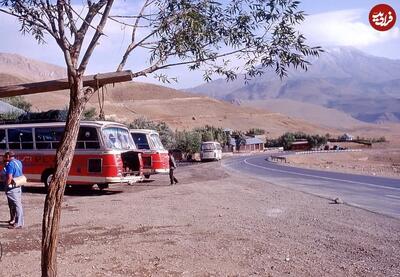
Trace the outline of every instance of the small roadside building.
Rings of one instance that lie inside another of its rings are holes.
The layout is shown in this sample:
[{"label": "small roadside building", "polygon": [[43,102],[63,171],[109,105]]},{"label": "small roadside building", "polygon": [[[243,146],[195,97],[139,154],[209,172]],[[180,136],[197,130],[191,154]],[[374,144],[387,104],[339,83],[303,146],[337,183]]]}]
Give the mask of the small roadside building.
[{"label": "small roadside building", "polygon": [[246,137],[240,142],[237,141],[233,138],[231,138],[230,143],[230,147],[233,152],[245,152],[260,151],[264,151],[264,142],[262,139],[255,137]]},{"label": "small roadside building", "polygon": [[351,135],[347,133],[346,133],[340,137],[341,140],[346,141],[350,141],[354,140],[354,137]]},{"label": "small roadside building", "polygon": [[295,140],[290,146],[289,150],[294,151],[306,151],[311,150],[311,146],[307,140]]}]

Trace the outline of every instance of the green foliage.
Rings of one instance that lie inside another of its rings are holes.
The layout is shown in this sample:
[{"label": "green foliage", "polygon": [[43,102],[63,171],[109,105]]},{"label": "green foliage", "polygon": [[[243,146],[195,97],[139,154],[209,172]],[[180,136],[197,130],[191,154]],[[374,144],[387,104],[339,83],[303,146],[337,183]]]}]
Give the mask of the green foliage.
[{"label": "green foliage", "polygon": [[149,120],[144,117],[141,117],[134,120],[134,121],[129,124],[129,128],[134,129],[148,129],[155,130],[159,133],[160,137],[162,143],[166,149],[170,149],[174,148],[175,144],[175,137],[174,133],[170,128],[165,122],[156,122]]},{"label": "green foliage", "polygon": [[378,143],[385,142],[387,141],[385,137],[385,136],[380,137],[376,138],[377,137],[373,138],[368,138],[357,136],[355,140],[356,141],[363,142],[374,143]]},{"label": "green foliage", "polygon": [[265,145],[267,148],[272,147],[281,147],[282,145],[281,141],[279,140],[281,139],[267,139]]},{"label": "green foliage", "polygon": [[[209,82],[214,74],[223,76],[229,80],[235,79],[237,71],[245,72],[246,79],[261,75],[267,67],[272,67],[280,77],[286,76],[288,67],[292,66],[306,69],[309,63],[305,60],[305,56],[316,56],[321,52],[320,48],[307,46],[303,35],[299,33],[296,25],[300,24],[304,19],[304,12],[298,10],[299,1],[284,0],[280,1],[270,0],[247,0],[215,1],[201,0],[195,1],[155,0],[155,8],[151,11],[157,14],[156,19],[151,24],[156,33],[149,40],[157,39],[152,48],[150,61],[165,61],[172,57],[183,63],[189,63],[189,70],[204,70],[203,79]],[[244,66],[240,68],[232,64],[230,58],[217,59],[223,55],[221,48],[231,54],[237,59],[243,61]]]},{"label": "green foliage", "polygon": [[183,153],[192,154],[199,152],[202,140],[201,134],[199,132],[193,131],[188,131],[184,130],[182,131],[177,131],[175,135],[175,142],[176,140],[175,148],[183,152]]},{"label": "green foliage", "polygon": [[10,121],[17,120],[21,114],[22,113],[16,112],[7,112],[9,113],[4,113],[0,114],[0,121]]},{"label": "green foliage", "polygon": [[382,142],[386,142],[386,139],[383,135],[382,137],[376,138],[373,139],[372,142],[376,142],[377,143]]},{"label": "green foliage", "polygon": [[264,129],[256,128],[251,128],[247,133],[247,135],[252,136],[259,135],[263,135],[265,134],[265,130]]},{"label": "green foliage", "polygon": [[86,120],[95,120],[97,119],[97,115],[96,108],[92,107],[93,108],[85,109],[85,111],[83,113],[83,119]]},{"label": "green foliage", "polygon": [[231,136],[231,137],[235,139],[236,149],[239,150],[241,146],[246,144],[246,137],[244,133],[240,131],[234,131]]},{"label": "green foliage", "polygon": [[290,148],[292,144],[295,140],[307,140],[311,147],[313,148],[318,147],[327,143],[327,140],[326,136],[314,135],[309,135],[302,132],[298,132],[294,133],[287,132],[278,139],[279,145],[279,146],[283,146],[285,150],[290,149]]},{"label": "green foliage", "polygon": [[213,126],[206,125],[205,127],[199,128],[194,129],[194,132],[196,132],[200,134],[202,143],[203,142],[208,141],[217,141],[222,145],[226,145],[228,142],[228,137],[226,133],[222,128],[213,127]]},{"label": "green foliage", "polygon": [[296,139],[295,135],[292,133],[287,132],[278,139],[280,146],[284,146],[282,147],[286,150],[289,149],[291,145]]},{"label": "green foliage", "polygon": [[6,97],[1,100],[13,106],[25,111],[26,112],[30,112],[31,110],[32,104],[27,101],[21,96],[16,96],[12,97]]}]

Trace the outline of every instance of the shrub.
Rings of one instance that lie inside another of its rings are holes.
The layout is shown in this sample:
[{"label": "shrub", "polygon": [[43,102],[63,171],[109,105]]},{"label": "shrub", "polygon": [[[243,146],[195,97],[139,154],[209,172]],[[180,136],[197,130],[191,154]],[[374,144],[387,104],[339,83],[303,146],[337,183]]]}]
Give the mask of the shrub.
[{"label": "shrub", "polygon": [[30,112],[31,110],[32,104],[27,101],[21,96],[16,96],[12,97],[8,97],[1,99],[5,102],[13,106],[23,110],[26,112]]}]

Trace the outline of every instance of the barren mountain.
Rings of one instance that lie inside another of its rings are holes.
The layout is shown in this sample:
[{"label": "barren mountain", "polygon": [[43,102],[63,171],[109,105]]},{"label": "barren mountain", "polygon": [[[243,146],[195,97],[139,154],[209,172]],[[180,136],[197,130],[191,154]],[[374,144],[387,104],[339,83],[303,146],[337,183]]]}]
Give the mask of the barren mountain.
[{"label": "barren mountain", "polygon": [[[143,116],[156,121],[164,121],[173,128],[178,129],[200,127],[206,124],[221,127],[245,130],[252,128],[260,128],[265,129],[270,136],[277,136],[286,131],[303,131],[313,133],[335,132],[334,130],[307,123],[301,120],[296,120],[282,114],[266,112],[265,110],[260,110],[253,108],[241,107],[222,101],[213,99],[203,96],[196,96],[160,86],[143,83],[131,82],[112,86],[108,86],[105,92],[104,110],[107,117],[117,119],[120,121],[131,122],[136,118]],[[64,108],[68,100],[68,93],[66,92],[58,92],[30,95],[24,97],[38,110],[43,110],[59,108]],[[99,102],[97,94],[92,97],[87,107],[95,107],[99,112]],[[48,99],[48,101],[43,101],[43,99]]]},{"label": "barren mountain", "polygon": [[370,124],[360,121],[341,111],[324,107],[319,105],[311,104],[288,99],[270,99],[266,100],[245,100],[240,102],[241,106],[255,107],[287,115],[291,117],[304,120],[310,123],[331,128],[340,129],[342,128],[347,129],[364,126],[370,126]]},{"label": "barren mountain", "polygon": [[244,76],[239,76],[236,81],[229,83],[221,79],[188,90],[219,99],[229,101],[279,99],[288,99],[318,105],[343,111],[362,121],[380,123],[387,121],[400,122],[400,60],[393,60],[369,55],[353,48],[342,47],[329,49],[317,59],[312,59],[312,65],[307,72],[290,70],[288,78],[281,80],[275,76],[272,70],[263,75],[252,80],[246,85],[244,81]]},{"label": "barren mountain", "polygon": [[[400,134],[400,129],[397,125],[384,125],[380,126],[368,124],[357,125],[357,121],[332,111],[331,116],[342,124],[324,124],[325,118],[320,115],[321,121],[315,120],[309,123],[301,119],[296,119],[279,113],[267,111],[260,108],[240,106],[203,96],[195,95],[157,85],[134,82],[129,82],[112,85],[108,85],[105,89],[104,108],[106,116],[121,121],[130,122],[139,117],[143,116],[156,121],[164,121],[174,129],[190,128],[203,126],[206,124],[235,129],[247,130],[251,128],[261,128],[266,130],[268,136],[275,137],[287,131],[300,131],[324,134],[328,132],[334,135],[342,134],[345,130],[355,135],[374,137],[384,135],[390,139],[392,135]],[[35,80],[53,79],[49,76],[58,76],[55,78],[62,78],[63,69],[53,65],[31,60],[15,55],[2,54],[2,61],[7,60],[8,66],[0,65],[0,86],[10,84],[29,82]],[[51,109],[63,109],[68,105],[69,99],[68,91],[59,91],[25,96],[25,99],[32,103],[33,109],[39,111]],[[95,94],[87,106],[94,107],[99,111],[99,102],[98,94]],[[18,66],[12,66],[12,60],[15,56]],[[6,70],[14,68],[18,75],[13,74],[14,70]],[[31,71],[33,64],[36,69]],[[285,109],[281,111],[290,113]],[[27,65],[22,61],[27,60]],[[325,117],[330,117],[328,112]],[[47,76],[42,79],[39,76]],[[291,115],[297,117],[296,113]]]},{"label": "barren mountain", "polygon": [[[311,124],[301,120],[293,119],[285,115],[265,111],[253,108],[241,107],[203,96],[199,96],[156,85],[134,82],[120,84],[108,85],[103,91],[105,95],[104,102],[104,110],[107,117],[116,119],[120,121],[130,122],[139,117],[144,116],[155,121],[164,121],[173,128],[190,128],[203,126],[207,124],[222,127],[245,130],[252,128],[264,128],[270,136],[277,136],[286,131],[303,131],[313,133],[335,132],[335,130]],[[62,68],[11,54],[0,54],[0,85],[3,85],[60,78],[64,77]],[[57,92],[45,93],[24,96],[24,98],[32,104],[34,110],[63,109],[68,105],[69,99],[68,91],[61,91]],[[99,111],[99,101],[98,94],[94,94],[87,107],[94,107]]]},{"label": "barren mountain", "polygon": [[0,73],[3,73],[14,76],[12,77],[24,81],[40,81],[56,79],[65,78],[66,76],[66,69],[58,66],[27,58],[18,54],[0,53]]}]

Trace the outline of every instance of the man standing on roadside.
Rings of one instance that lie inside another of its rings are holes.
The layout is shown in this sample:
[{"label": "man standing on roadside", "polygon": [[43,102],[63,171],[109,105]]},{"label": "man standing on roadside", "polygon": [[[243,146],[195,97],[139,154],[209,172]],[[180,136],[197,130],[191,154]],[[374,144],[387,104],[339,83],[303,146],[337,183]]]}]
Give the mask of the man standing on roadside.
[{"label": "man standing on roadside", "polygon": [[21,161],[17,160],[14,153],[10,151],[5,153],[3,159],[5,166],[5,187],[7,199],[9,203],[10,208],[10,212],[15,212],[14,223],[11,218],[9,229],[19,229],[23,227],[24,223],[22,201],[22,187],[16,187],[12,185],[13,178],[18,177],[23,175],[22,170],[22,165]]},{"label": "man standing on roadside", "polygon": [[170,151],[168,152],[169,158],[169,170],[170,184],[172,185],[178,183],[178,181],[174,176],[174,170],[177,167],[176,162],[172,154],[172,151]]}]

